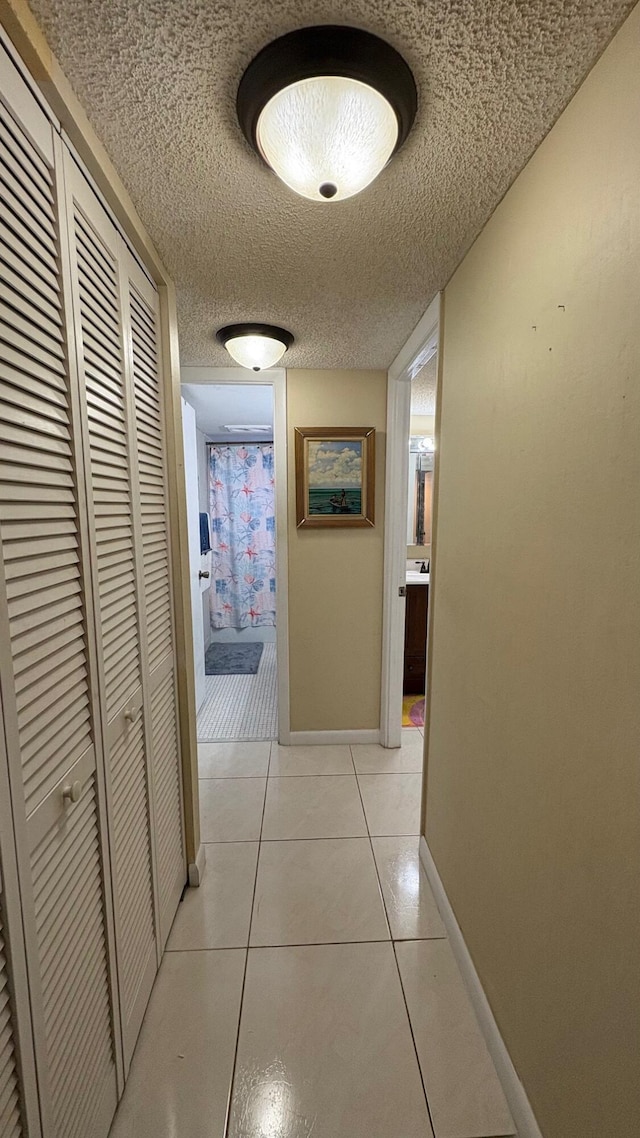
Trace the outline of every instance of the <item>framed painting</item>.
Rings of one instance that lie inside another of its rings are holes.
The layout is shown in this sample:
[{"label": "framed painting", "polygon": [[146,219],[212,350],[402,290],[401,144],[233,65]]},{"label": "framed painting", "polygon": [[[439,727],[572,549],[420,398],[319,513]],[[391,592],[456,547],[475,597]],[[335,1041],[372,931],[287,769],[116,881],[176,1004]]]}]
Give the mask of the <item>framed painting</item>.
[{"label": "framed painting", "polygon": [[374,527],[375,489],[375,428],[295,428],[296,507],[298,528]]}]

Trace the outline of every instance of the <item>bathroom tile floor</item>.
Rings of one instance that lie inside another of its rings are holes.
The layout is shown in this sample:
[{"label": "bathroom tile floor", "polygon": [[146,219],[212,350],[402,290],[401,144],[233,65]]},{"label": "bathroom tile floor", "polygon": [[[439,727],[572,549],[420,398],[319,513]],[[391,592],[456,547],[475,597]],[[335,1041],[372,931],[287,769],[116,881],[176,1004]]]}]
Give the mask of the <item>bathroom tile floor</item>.
[{"label": "bathroom tile floor", "polygon": [[199,741],[242,740],[271,740],[276,738],[278,733],[277,708],[277,668],[276,645],[272,643],[265,643],[256,675],[226,675],[205,677],[206,695],[197,717],[197,735]]},{"label": "bathroom tile floor", "polygon": [[397,753],[374,747],[280,747],[275,743],[219,742],[199,746],[203,835],[208,863],[201,889],[188,890],[179,908],[133,1061],[130,1078],[110,1138],[391,1138],[495,1138],[516,1131],[455,962],[438,909],[418,857],[421,732],[406,728]]}]

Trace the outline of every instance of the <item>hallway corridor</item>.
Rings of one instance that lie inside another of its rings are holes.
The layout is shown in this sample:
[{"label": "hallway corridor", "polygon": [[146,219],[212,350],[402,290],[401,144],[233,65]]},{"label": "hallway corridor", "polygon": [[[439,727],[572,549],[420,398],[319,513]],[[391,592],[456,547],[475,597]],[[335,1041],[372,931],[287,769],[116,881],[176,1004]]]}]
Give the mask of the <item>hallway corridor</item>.
[{"label": "hallway corridor", "polygon": [[200,744],[199,752],[202,827],[208,866],[201,889],[188,891],[180,906],[142,1030],[126,1090],[110,1138],[367,1138],[494,1138],[515,1133],[512,1120],[453,958],[442,922],[417,855],[423,738],[418,729],[404,729],[402,747],[394,752],[377,746],[283,747],[267,742]]}]

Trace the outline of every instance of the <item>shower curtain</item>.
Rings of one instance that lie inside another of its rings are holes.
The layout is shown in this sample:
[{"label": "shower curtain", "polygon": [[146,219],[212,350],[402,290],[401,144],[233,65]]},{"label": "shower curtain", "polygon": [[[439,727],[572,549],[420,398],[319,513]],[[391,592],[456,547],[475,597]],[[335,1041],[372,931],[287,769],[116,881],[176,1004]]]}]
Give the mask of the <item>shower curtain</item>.
[{"label": "shower curtain", "polygon": [[213,629],[275,626],[276,606],[274,479],[273,474],[273,444],[246,444],[242,445],[209,445],[209,495],[212,536],[212,587],[210,591],[211,624]]}]

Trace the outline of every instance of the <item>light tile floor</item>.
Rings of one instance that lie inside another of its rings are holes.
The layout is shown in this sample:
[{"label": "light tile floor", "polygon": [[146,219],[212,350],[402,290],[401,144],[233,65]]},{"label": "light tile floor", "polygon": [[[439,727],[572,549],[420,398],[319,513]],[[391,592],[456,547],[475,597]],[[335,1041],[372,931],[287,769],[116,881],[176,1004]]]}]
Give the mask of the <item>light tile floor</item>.
[{"label": "light tile floor", "polygon": [[265,643],[256,675],[205,676],[206,696],[197,716],[197,735],[199,741],[238,740],[272,740],[278,736],[277,708],[277,669],[276,644]]},{"label": "light tile floor", "polygon": [[187,891],[177,915],[134,1058],[129,1082],[110,1138],[369,1138],[495,1138],[516,1133],[504,1097],[457,969],[438,910],[418,858],[421,732],[406,728],[398,753],[375,747],[280,747],[274,743],[216,743],[199,747],[203,833],[208,865],[201,889]]}]

